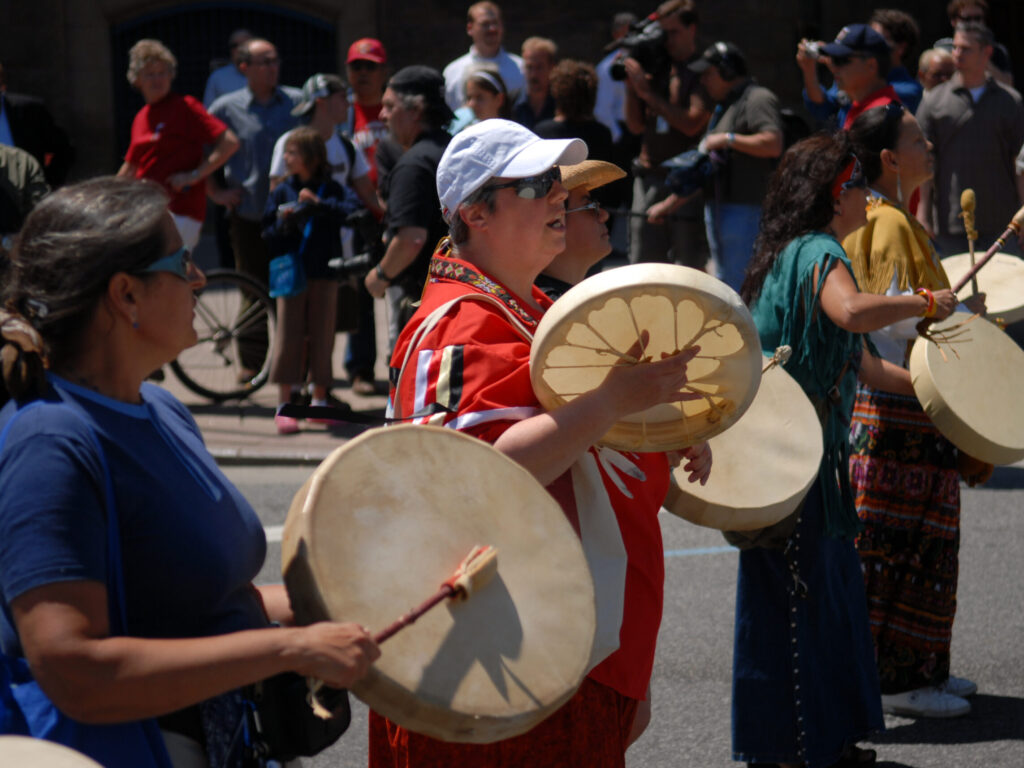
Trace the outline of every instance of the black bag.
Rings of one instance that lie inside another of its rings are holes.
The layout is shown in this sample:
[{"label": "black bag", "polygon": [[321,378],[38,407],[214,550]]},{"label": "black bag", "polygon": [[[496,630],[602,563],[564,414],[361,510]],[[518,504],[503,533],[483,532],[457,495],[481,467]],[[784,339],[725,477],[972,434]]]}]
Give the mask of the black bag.
[{"label": "black bag", "polygon": [[670,191],[680,196],[686,197],[702,189],[707,182],[718,171],[718,166],[710,155],[697,149],[693,149],[682,153],[663,162],[661,166],[668,171],[665,183]]},{"label": "black bag", "polygon": [[347,690],[322,687],[317,694],[317,699],[333,716],[329,719],[322,719],[314,714],[308,700],[309,692],[305,678],[295,673],[286,672],[251,686],[248,694],[252,706],[249,710],[251,742],[250,747],[255,765],[260,765],[262,760],[271,759],[281,762],[315,755],[333,745],[349,727],[351,716]]}]

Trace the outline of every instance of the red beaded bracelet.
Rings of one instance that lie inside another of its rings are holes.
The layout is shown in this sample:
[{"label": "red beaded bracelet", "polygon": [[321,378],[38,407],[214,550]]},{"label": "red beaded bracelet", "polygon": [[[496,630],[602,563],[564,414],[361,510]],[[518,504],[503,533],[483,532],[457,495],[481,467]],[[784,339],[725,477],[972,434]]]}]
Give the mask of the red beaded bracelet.
[{"label": "red beaded bracelet", "polygon": [[927,288],[919,288],[915,290],[915,294],[925,297],[927,301],[926,309],[920,315],[927,318],[933,317],[935,313],[935,298],[933,293]]}]

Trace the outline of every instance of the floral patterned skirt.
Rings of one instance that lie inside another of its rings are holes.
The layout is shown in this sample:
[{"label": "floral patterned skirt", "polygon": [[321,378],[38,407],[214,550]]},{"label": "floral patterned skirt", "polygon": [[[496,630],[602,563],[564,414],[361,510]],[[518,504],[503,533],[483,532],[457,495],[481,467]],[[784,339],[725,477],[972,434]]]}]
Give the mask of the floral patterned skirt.
[{"label": "floral patterned skirt", "polygon": [[937,431],[915,398],[861,387],[858,391],[851,424],[850,474],[858,514],[865,527],[856,544],[863,566],[871,628],[875,642],[882,694],[892,694],[943,682],[949,675],[951,634],[956,606],[958,567],[960,496],[955,447]]}]

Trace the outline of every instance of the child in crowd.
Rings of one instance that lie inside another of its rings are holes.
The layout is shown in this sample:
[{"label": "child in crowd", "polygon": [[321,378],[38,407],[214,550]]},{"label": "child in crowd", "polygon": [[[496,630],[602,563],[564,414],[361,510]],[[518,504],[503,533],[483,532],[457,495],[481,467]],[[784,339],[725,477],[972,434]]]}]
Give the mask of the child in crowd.
[{"label": "child in crowd", "polygon": [[[328,393],[333,380],[332,364],[337,296],[336,282],[330,278],[328,262],[340,252],[339,229],[345,218],[360,206],[358,198],[331,178],[324,141],[314,128],[304,127],[293,130],[284,147],[284,159],[289,176],[274,189],[269,198],[263,218],[263,236],[268,242],[272,258],[293,253],[305,273],[305,288],[293,295],[277,297],[277,332],[274,338],[270,380],[279,385],[279,401],[288,402],[293,387],[298,387],[304,378],[304,360],[308,350],[308,368],[313,387],[312,405],[326,405]],[[300,431],[297,419],[278,414],[274,419],[279,434],[291,434]]]}]

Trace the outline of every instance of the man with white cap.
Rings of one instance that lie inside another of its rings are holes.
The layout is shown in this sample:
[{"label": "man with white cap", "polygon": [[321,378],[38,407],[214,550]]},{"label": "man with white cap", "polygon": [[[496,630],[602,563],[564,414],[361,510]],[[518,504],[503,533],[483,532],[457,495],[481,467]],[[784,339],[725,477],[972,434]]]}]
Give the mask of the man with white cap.
[{"label": "man with white cap", "polygon": [[[493,744],[452,744],[410,732],[372,712],[370,722],[370,766],[529,765],[534,768],[574,765],[620,766],[647,694],[662,606],[664,563],[657,515],[670,477],[666,454],[624,454],[593,446],[615,422],[627,414],[661,403],[681,400],[687,365],[698,349],[645,365],[617,367],[598,388],[549,413],[539,405],[530,383],[529,362],[531,337],[551,301],[533,284],[539,274],[566,245],[566,194],[558,164],[578,164],[586,158],[586,145],[578,139],[544,140],[512,121],[493,119],[471,126],[453,137],[438,166],[437,189],[450,230],[450,243],[435,253],[420,308],[402,332],[392,358],[389,415],[457,429],[489,443],[527,468],[559,501],[570,520],[578,520],[571,467],[580,461],[592,469],[590,491],[603,496],[619,520],[627,555],[624,608],[618,649],[596,666],[570,701],[528,734]],[[711,455],[696,450],[690,464],[695,477],[706,476]],[[414,339],[424,322],[430,330]]]}]

